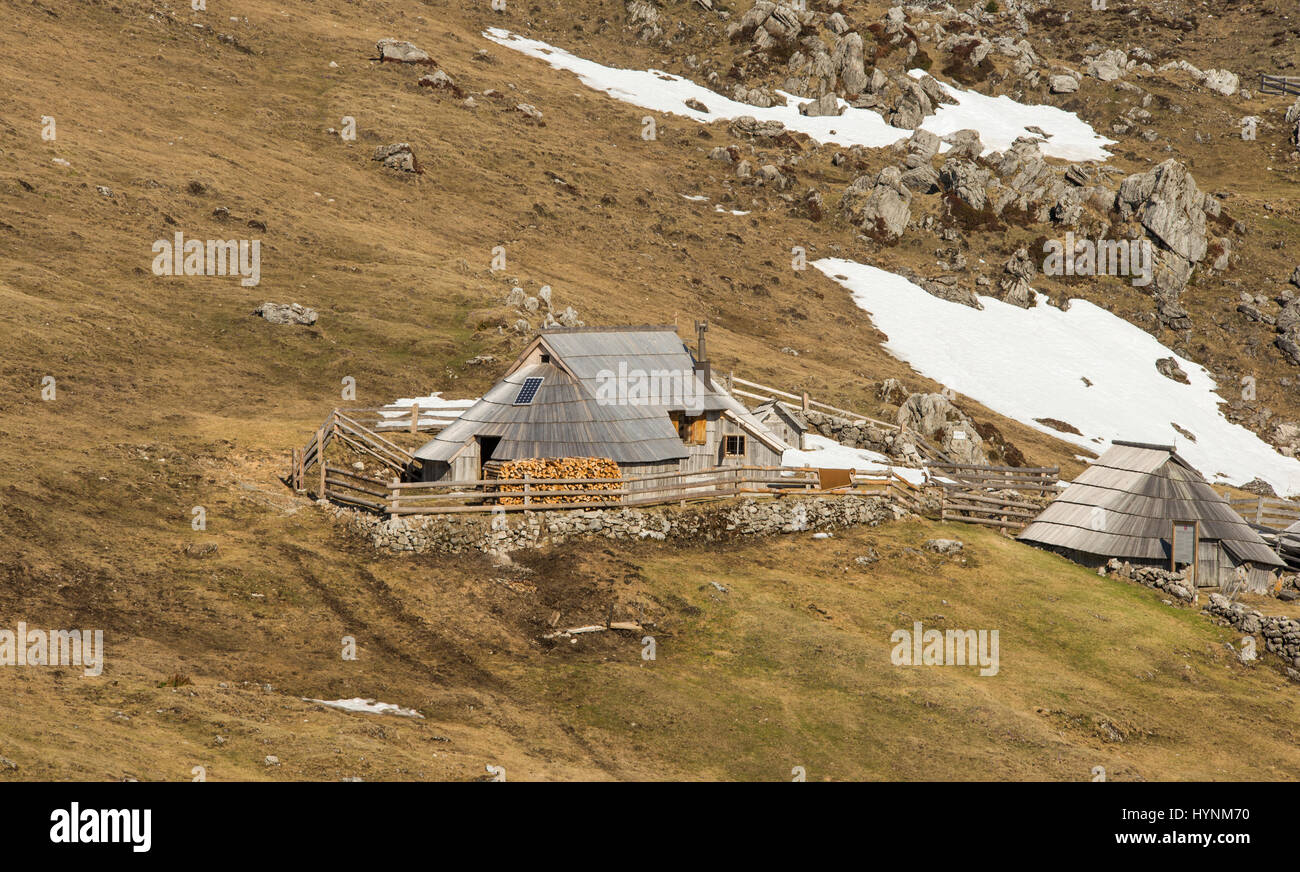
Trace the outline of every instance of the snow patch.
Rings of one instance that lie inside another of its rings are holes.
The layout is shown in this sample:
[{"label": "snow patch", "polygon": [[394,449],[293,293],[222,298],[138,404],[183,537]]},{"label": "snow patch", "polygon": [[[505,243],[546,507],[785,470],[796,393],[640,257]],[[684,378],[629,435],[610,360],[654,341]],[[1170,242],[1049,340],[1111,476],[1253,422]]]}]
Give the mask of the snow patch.
[{"label": "snow patch", "polygon": [[[1214,380],[1205,368],[1176,354],[1138,327],[1085,300],[1073,299],[1067,312],[1048,305],[1040,293],[1036,308],[1023,309],[989,297],[981,297],[983,311],[936,298],[902,276],[846,259],[822,259],[811,264],[849,290],[854,301],[888,337],[884,348],[923,375],[972,398],[992,410],[1060,439],[1099,453],[1114,439],[1171,444],[1211,482],[1239,484],[1259,476],[1281,494],[1300,494],[1300,460],[1283,456],[1252,432],[1227,420],[1219,412]],[[1173,356],[1188,376],[1190,384],[1176,383],[1157,372],[1156,360]],[[1034,420],[1054,419],[1072,424],[1082,435],[1059,432]],[[1176,425],[1196,436],[1195,442],[1177,433]]]},{"label": "snow patch", "polygon": [[306,701],[346,711],[379,714],[393,714],[405,717],[424,718],[419,712],[392,704],[379,702],[373,699],[357,698],[330,701],[308,698],[302,698]]},{"label": "snow patch", "polygon": [[[659,70],[631,70],[608,67],[579,57],[541,41],[524,38],[500,28],[490,28],[482,34],[492,42],[577,74],[583,83],[621,101],[653,111],[671,113],[705,123],[751,115],[758,120],[780,120],[787,129],[805,133],[820,142],[849,146],[884,147],[911,136],[912,131],[889,126],[874,110],[853,108],[841,99],[842,116],[802,116],[797,107],[808,100],[785,92],[776,91],[788,101],[786,106],[759,107],[735,101],[698,84]],[[1051,136],[1041,146],[1044,155],[1073,161],[1090,160],[1103,161],[1111,157],[1104,147],[1116,142],[1099,135],[1076,115],[1051,106],[1020,104],[1006,96],[990,97],[974,92],[939,83],[958,105],[941,105],[920,127],[940,135],[962,128],[978,129],[987,151],[1008,148],[1017,137],[1032,135],[1025,127],[1035,125]],[[700,101],[709,111],[705,112],[686,106],[688,100]],[[917,78],[923,71],[913,70],[910,74]]]},{"label": "snow patch", "polygon": [[925,471],[895,465],[886,455],[869,450],[850,447],[823,436],[807,433],[803,437],[806,448],[800,449],[787,449],[782,456],[782,466],[793,467],[835,469],[852,469],[859,473],[884,473],[891,470],[911,483],[921,485],[925,480]]}]

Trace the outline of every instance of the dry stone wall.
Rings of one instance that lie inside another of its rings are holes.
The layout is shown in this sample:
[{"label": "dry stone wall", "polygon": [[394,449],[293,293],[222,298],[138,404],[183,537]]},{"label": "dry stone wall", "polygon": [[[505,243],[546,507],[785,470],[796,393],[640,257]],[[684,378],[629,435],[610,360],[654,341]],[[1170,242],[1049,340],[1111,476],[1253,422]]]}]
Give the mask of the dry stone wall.
[{"label": "dry stone wall", "polygon": [[400,552],[429,553],[454,553],[473,552],[501,553],[562,543],[577,538],[600,537],[615,540],[687,540],[717,541],[739,536],[769,535],[870,525],[903,517],[908,513],[880,496],[851,496],[767,499],[711,504],[689,508],[622,508],[513,513],[406,516],[387,518],[335,507],[336,516],[346,520],[351,528],[370,539],[375,547]]}]

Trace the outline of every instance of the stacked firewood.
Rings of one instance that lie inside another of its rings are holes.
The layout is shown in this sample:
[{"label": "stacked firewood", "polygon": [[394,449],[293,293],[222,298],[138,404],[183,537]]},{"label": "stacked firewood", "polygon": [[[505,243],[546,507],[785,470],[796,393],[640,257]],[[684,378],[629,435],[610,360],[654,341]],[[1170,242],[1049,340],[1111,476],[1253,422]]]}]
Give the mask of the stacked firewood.
[{"label": "stacked firewood", "polygon": [[[578,493],[549,496],[540,495],[546,491],[593,491],[616,489],[621,472],[616,462],[608,458],[586,457],[571,457],[551,459],[523,459],[504,462],[500,467],[499,478],[510,480],[529,478],[530,503],[549,504],[579,503],[595,501],[615,501],[617,497],[597,496],[588,497]],[[547,483],[548,480],[575,479],[606,479],[611,481],[585,484]],[[518,505],[523,503],[522,497],[502,497],[500,503],[506,505]],[[524,485],[504,485],[503,490],[514,492],[523,491]]]}]

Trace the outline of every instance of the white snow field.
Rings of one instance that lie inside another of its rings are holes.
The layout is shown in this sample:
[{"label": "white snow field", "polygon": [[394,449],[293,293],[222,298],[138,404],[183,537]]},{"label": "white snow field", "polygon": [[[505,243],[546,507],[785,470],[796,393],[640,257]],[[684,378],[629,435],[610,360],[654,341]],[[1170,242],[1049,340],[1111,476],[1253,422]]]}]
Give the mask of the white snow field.
[{"label": "white snow field", "polygon": [[[839,116],[800,116],[797,106],[807,100],[780,91],[788,105],[764,108],[737,102],[693,82],[659,70],[628,70],[603,66],[537,40],[524,38],[500,28],[489,28],[483,36],[497,44],[577,74],[584,84],[622,101],[650,110],[675,114],[701,122],[728,120],[747,115],[760,120],[780,120],[787,129],[804,132],[819,142],[848,146],[885,147],[910,136],[912,131],[889,126],[874,110],[850,108],[844,100],[838,102],[847,109]],[[986,151],[1007,149],[1017,137],[1033,135],[1024,127],[1036,126],[1049,136],[1041,146],[1044,155],[1074,161],[1092,160],[1103,161],[1110,156],[1104,147],[1115,142],[1100,135],[1075,115],[1052,106],[1020,104],[1005,96],[991,97],[940,83],[959,104],[939,106],[935,115],[928,116],[920,127],[940,135],[967,128],[978,130]],[[695,99],[710,109],[707,113],[686,106],[686,100]],[[914,69],[909,75],[920,77],[924,71]]]},{"label": "white snow field", "polygon": [[[1300,495],[1300,460],[1283,456],[1249,430],[1226,420],[1219,412],[1214,380],[1203,367],[1172,352],[1140,328],[1082,299],[1073,300],[1067,312],[1048,305],[1043,294],[1033,309],[1023,309],[989,297],[980,297],[983,311],[936,298],[905,278],[871,266],[844,259],[822,259],[811,264],[849,290],[854,301],[888,337],[884,348],[921,374],[974,399],[998,413],[1100,454],[1113,439],[1170,444],[1212,482],[1243,484],[1258,475],[1282,495]],[[1156,359],[1173,356],[1189,378],[1188,386],[1169,379],[1157,372]],[[1060,432],[1034,421],[1037,417],[1055,419],[1075,426],[1083,436]],[[1195,443],[1176,432],[1173,423],[1197,437]]]},{"label": "white snow field", "polygon": [[826,437],[809,433],[804,435],[805,449],[789,449],[782,454],[782,466],[834,469],[852,469],[859,473],[881,473],[892,470],[904,479],[914,484],[923,484],[925,479],[924,471],[894,464],[887,456],[865,449],[859,449],[844,445]]}]

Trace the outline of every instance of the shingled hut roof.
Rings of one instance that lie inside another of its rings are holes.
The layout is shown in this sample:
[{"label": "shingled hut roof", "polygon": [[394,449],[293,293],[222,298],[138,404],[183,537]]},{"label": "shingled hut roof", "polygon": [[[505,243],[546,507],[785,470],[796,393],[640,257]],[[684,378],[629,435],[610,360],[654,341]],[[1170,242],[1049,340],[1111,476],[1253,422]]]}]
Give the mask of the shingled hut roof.
[{"label": "shingled hut roof", "polygon": [[[601,402],[600,384],[620,372],[678,373],[695,379],[695,361],[671,325],[660,327],[546,329],[527,347],[504,377],[475,404],[414,454],[420,460],[447,461],[473,436],[501,437],[492,454],[494,460],[508,460],[541,457],[606,457],[620,463],[650,463],[681,459],[689,455],[668,412],[721,411],[739,421],[747,430],[778,452],[790,447],[763,425],[740,403],[713,382],[707,387],[697,378],[689,401],[681,396],[659,397],[660,404]],[[529,403],[521,404],[517,401],[529,378],[542,379]]]},{"label": "shingled hut roof", "polygon": [[1173,446],[1114,441],[1111,448],[1089,466],[1080,476],[1018,535],[1019,540],[1100,556],[1134,560],[1167,560],[1173,521],[1200,521],[1200,539],[1218,541],[1236,561],[1282,567],[1283,563],[1257,532],[1253,530],[1186,460],[1179,456]]}]

